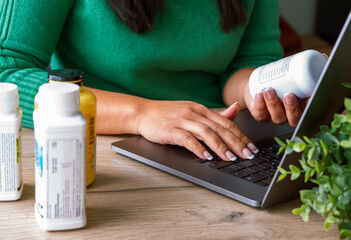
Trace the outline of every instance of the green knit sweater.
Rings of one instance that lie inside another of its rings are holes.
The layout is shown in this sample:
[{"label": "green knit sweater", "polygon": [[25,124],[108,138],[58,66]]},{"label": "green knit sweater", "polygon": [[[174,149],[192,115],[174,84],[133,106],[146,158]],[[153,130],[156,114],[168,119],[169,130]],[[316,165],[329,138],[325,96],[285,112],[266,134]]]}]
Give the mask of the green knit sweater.
[{"label": "green knit sweater", "polygon": [[248,16],[248,23],[227,34],[221,31],[219,9],[216,0],[165,0],[165,10],[158,14],[152,32],[145,34],[136,34],[123,23],[110,7],[107,0],[0,0],[0,82],[10,82],[19,85],[20,105],[23,110],[22,127],[33,127],[32,114],[34,106],[33,101],[40,85],[48,81],[45,69],[50,63],[51,69],[64,68],[77,68],[83,70],[85,74],[84,84],[89,87],[135,95],[151,99],[178,100],[190,100],[212,107],[223,107],[222,91],[227,80],[234,72],[247,67],[257,67],[282,57],[282,49],[279,43],[278,17],[279,13],[278,0],[244,0],[244,7]]}]

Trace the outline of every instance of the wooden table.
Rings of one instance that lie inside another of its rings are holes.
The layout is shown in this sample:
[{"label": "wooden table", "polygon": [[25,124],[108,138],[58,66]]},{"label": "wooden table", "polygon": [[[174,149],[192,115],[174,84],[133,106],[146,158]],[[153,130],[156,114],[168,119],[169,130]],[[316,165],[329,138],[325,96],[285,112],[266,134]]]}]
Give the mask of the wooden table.
[{"label": "wooden table", "polygon": [[46,232],[40,229],[35,221],[34,210],[34,166],[35,162],[33,133],[32,129],[23,129],[24,193],[20,200],[13,202],[0,202],[0,239],[112,239],[278,239],[338,239],[338,233],[335,225],[328,233],[323,230],[323,218],[316,213],[311,214],[309,223],[304,223],[299,216],[292,215],[291,209],[300,206],[299,198],[274,207],[268,210],[263,210],[250,207],[231,199],[120,155],[110,150],[110,143],[126,136],[99,136],[97,140],[97,176],[95,181],[87,190],[87,214],[88,222],[86,227],[78,230],[57,232]]}]

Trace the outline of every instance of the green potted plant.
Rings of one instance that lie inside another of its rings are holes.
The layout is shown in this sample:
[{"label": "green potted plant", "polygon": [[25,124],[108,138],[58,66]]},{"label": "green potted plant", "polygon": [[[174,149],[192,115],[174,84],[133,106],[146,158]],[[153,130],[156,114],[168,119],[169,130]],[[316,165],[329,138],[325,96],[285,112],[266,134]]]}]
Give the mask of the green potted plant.
[{"label": "green potted plant", "polygon": [[[280,174],[278,181],[281,181],[289,175],[291,180],[295,180],[303,174],[305,182],[312,182],[315,184],[313,188],[300,191],[300,196],[302,203],[301,207],[293,209],[293,213],[301,216],[304,221],[308,221],[311,208],[325,217],[324,227],[327,231],[337,222],[340,235],[340,239],[348,238],[351,239],[351,98],[344,98],[344,104],[346,109],[344,114],[335,114],[330,127],[321,125],[320,130],[312,139],[304,135],[303,139],[296,137],[292,141],[288,140],[284,142],[276,138],[277,143],[281,146],[278,153],[285,151],[286,155],[296,151],[302,154],[299,162],[299,166],[289,165],[289,169],[285,169],[278,167]],[[345,83],[345,87],[351,87],[351,83]]]}]

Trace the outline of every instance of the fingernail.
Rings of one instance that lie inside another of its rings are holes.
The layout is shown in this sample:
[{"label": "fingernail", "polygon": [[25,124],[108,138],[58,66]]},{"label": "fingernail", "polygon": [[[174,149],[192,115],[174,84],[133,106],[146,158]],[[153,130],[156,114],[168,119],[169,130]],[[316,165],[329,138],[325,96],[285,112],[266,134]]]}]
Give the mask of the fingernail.
[{"label": "fingernail", "polygon": [[225,153],[228,158],[232,161],[235,161],[237,158],[232,152],[228,151]]},{"label": "fingernail", "polygon": [[270,87],[269,87],[265,89],[265,91],[267,95],[268,99],[271,99],[275,97],[276,95],[274,89]]},{"label": "fingernail", "polygon": [[228,107],[229,108],[230,108],[238,104],[238,102],[234,102],[233,104]]},{"label": "fingernail", "polygon": [[246,148],[244,148],[243,153],[248,159],[253,159],[254,157],[253,153],[248,149]]},{"label": "fingernail", "polygon": [[248,143],[248,145],[247,145],[250,150],[255,154],[257,154],[259,151],[257,147],[252,143]]},{"label": "fingernail", "polygon": [[287,104],[292,104],[296,102],[296,97],[291,93],[288,93],[284,94],[284,97]]},{"label": "fingernail", "polygon": [[325,53],[322,53],[322,54],[328,61],[329,56]]},{"label": "fingernail", "polygon": [[209,161],[213,160],[213,156],[207,151],[206,150],[203,154],[205,158],[209,160]]},{"label": "fingernail", "polygon": [[262,100],[263,102],[263,93],[259,92],[261,93],[257,93],[255,96],[256,100],[261,102]]}]

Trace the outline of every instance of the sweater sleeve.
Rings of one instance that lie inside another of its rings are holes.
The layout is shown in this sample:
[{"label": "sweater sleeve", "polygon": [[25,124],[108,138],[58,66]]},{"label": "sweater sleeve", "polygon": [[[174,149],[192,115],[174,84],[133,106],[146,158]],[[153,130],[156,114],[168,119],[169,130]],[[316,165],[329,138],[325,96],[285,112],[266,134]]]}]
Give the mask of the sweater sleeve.
[{"label": "sweater sleeve", "polygon": [[0,82],[8,82],[18,85],[20,100],[20,105],[23,109],[22,126],[33,128],[32,114],[34,107],[34,98],[40,85],[47,82],[47,73],[45,69],[49,64],[51,55],[57,44],[67,16],[73,4],[73,0],[60,0],[56,1],[52,0],[0,0]]},{"label": "sweater sleeve", "polygon": [[236,72],[244,68],[253,67],[258,67],[279,59],[283,56],[283,50],[279,40],[280,36],[279,21],[279,5],[278,0],[256,0],[251,12],[247,12],[248,17],[249,16],[247,25],[236,54],[225,72],[220,78],[221,90],[223,91],[225,85],[229,78]]}]

